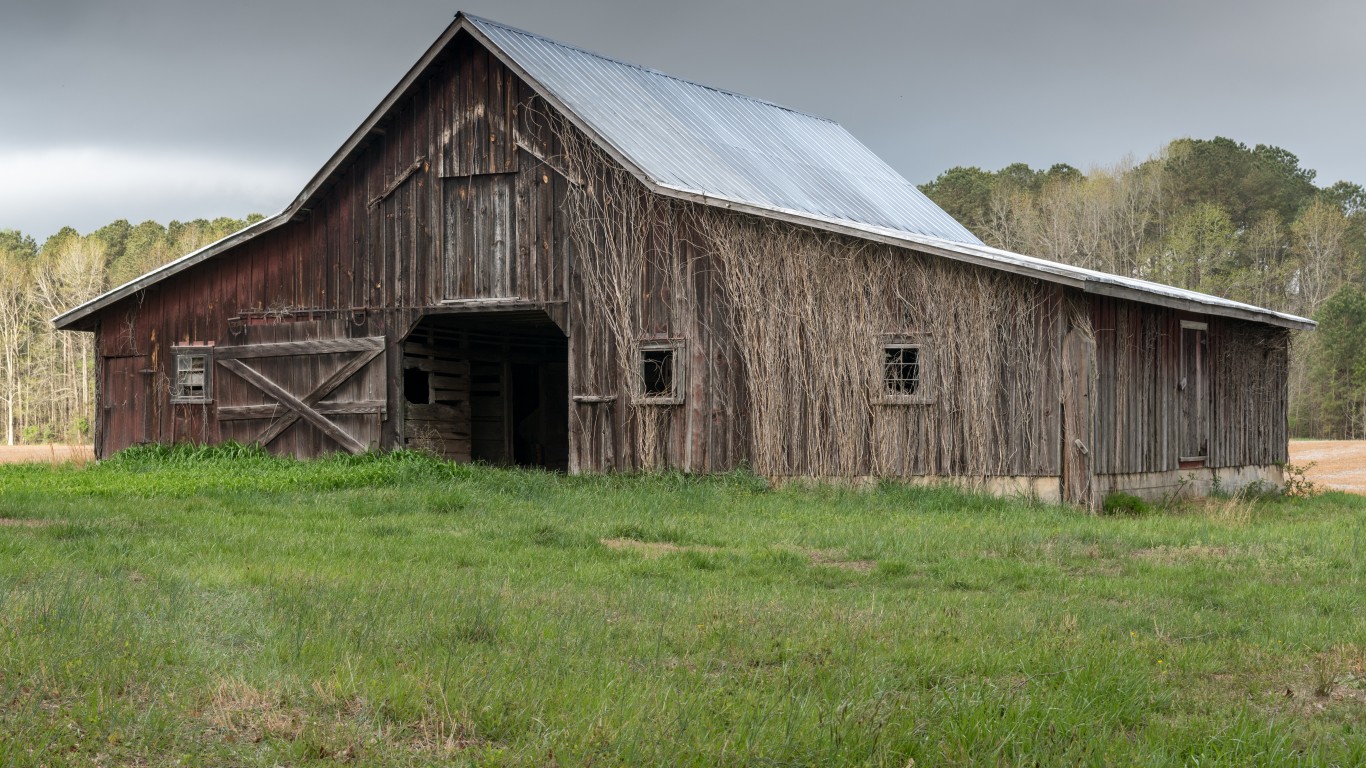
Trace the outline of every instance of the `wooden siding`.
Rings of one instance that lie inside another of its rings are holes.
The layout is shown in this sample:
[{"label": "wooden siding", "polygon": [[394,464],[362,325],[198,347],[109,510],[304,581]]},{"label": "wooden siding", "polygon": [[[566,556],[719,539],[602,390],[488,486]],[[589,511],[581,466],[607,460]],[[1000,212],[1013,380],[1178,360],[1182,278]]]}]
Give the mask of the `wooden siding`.
[{"label": "wooden siding", "polygon": [[1210,467],[1262,466],[1288,462],[1288,406],[1289,330],[1228,318],[1210,318],[1210,369],[1211,405]]},{"label": "wooden siding", "polygon": [[[879,403],[872,408],[870,474],[906,477],[920,475],[1025,476],[1059,475],[1060,424],[1059,351],[1060,289],[1038,281],[1009,277],[1007,291],[1016,295],[1028,314],[1025,324],[1010,323],[1005,305],[997,308],[995,315],[965,315],[950,322],[954,306],[969,303],[968,291],[982,290],[987,281],[974,278],[990,273],[978,267],[946,263],[928,254],[902,253],[899,258],[922,260],[926,269],[940,270],[944,288],[931,304],[911,313],[919,322],[901,326],[891,319],[908,315],[906,308],[889,307],[879,334],[893,333],[924,340],[927,397],[921,404]],[[990,348],[969,349],[951,336],[968,330],[962,323],[974,323],[972,337],[986,339]],[[870,398],[883,397],[881,361],[875,358],[876,376]],[[975,399],[971,391],[985,387],[994,393],[983,402]],[[966,378],[979,379],[975,386],[966,386]],[[980,363],[986,358],[995,362],[991,367]]]},{"label": "wooden siding", "polygon": [[1120,299],[1092,296],[1089,303],[1097,354],[1097,393],[1095,433],[1092,458],[1095,474],[1126,474],[1180,470],[1181,429],[1182,320],[1208,324],[1207,384],[1209,444],[1207,466],[1224,467],[1283,463],[1287,457],[1287,409],[1288,331],[1268,325],[1186,313]]},{"label": "wooden siding", "polygon": [[[353,336],[384,335],[390,347],[387,364],[392,377],[401,377],[402,340],[424,312],[441,310],[443,300],[508,297],[546,304],[548,313],[563,322],[571,250],[559,206],[567,182],[538,158],[557,154],[553,136],[542,126],[526,124],[527,107],[539,97],[463,34],[413,87],[309,205],[309,214],[104,310],[97,319],[98,353],[102,361],[138,357],[139,363],[115,363],[103,376],[107,402],[145,402],[143,421],[97,414],[98,443],[102,456],[137,442],[217,442],[231,437],[219,428],[214,405],[170,405],[171,345],[187,343],[237,344],[246,324],[284,324],[317,319],[344,319]],[[448,241],[447,212],[454,206],[443,192],[450,187],[498,184],[497,204],[508,227],[498,256],[462,252],[452,270],[441,255]],[[387,448],[401,444],[402,420],[385,419],[379,444]],[[146,383],[146,396],[126,391],[139,376]],[[402,389],[390,386],[388,407],[394,413]],[[129,365],[148,372],[130,378]]]},{"label": "wooden siding", "polygon": [[601,471],[669,467],[691,472],[723,472],[749,462],[748,411],[735,346],[727,331],[731,304],[717,276],[717,258],[699,245],[703,240],[694,219],[682,216],[676,226],[660,227],[671,234],[666,240],[654,242],[643,264],[639,301],[631,310],[636,342],[677,341],[685,390],[678,404],[640,404],[623,367],[637,365],[637,348],[624,349],[599,308],[582,299],[588,292],[580,269],[572,275],[571,329],[570,385],[573,404],[570,416],[571,471]]}]

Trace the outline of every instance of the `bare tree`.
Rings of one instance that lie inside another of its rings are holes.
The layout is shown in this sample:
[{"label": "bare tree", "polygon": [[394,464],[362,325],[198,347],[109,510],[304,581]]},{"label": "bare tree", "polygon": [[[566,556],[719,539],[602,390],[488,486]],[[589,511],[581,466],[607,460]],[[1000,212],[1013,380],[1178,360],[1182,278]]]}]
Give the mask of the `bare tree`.
[{"label": "bare tree", "polygon": [[[95,297],[103,290],[105,278],[105,245],[96,238],[68,237],[40,257],[32,276],[34,304],[46,320]],[[51,364],[46,376],[50,389],[45,422],[69,437],[78,431],[75,426],[90,413],[93,406],[92,365],[93,341],[91,334],[66,332],[57,334],[46,333]]]},{"label": "bare tree", "polygon": [[12,255],[0,250],[0,398],[5,404],[5,440],[7,445],[15,445],[16,439],[17,417],[22,405],[23,374],[21,353],[30,330],[31,308],[27,265]]},{"label": "bare tree", "polygon": [[1347,220],[1340,207],[1322,200],[1315,200],[1300,215],[1291,227],[1293,241],[1292,252],[1296,260],[1294,284],[1298,301],[1296,309],[1303,315],[1310,316],[1334,293],[1341,287],[1347,276],[1347,262],[1344,242],[1347,231]]}]

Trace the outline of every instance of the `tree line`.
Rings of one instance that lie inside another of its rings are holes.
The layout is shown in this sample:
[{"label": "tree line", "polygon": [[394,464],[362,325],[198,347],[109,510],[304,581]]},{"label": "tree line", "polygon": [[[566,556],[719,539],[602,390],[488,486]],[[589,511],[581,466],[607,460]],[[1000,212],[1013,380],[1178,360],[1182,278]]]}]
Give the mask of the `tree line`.
[{"label": "tree line", "polygon": [[1039,171],[1018,163],[992,172],[973,167],[954,167],[920,189],[989,245],[1074,265],[1155,281],[1312,318],[1321,324],[1316,332],[1294,334],[1290,385],[1291,435],[1306,437],[1366,438],[1366,190],[1351,182],[1315,186],[1316,171],[1302,167],[1296,155],[1275,146],[1244,144],[1220,137],[1210,140],[1178,139],[1142,162],[1130,159],[1085,173],[1064,163]]},{"label": "tree line", "polygon": [[[990,245],[1057,261],[1178,286],[1317,319],[1319,330],[1294,335],[1291,381],[1291,434],[1310,437],[1366,438],[1366,190],[1352,182],[1316,187],[1316,173],[1283,148],[1218,139],[1178,139],[1144,161],[1127,160],[1085,173],[1065,163],[1038,170],[1017,163],[995,171],[955,166],[920,189]],[[108,290],[263,218],[255,213],[243,219],[223,218],[170,223],[117,221],[84,235],[68,226],[39,245],[30,235],[0,229],[0,437],[6,444],[89,440],[92,431],[94,390],[93,340],[90,334],[54,332],[49,319]]]},{"label": "tree line", "polygon": [[151,220],[135,225],[121,219],[85,235],[67,226],[38,245],[34,238],[16,230],[0,230],[0,417],[5,421],[0,435],[5,444],[90,441],[94,411],[94,354],[92,334],[54,331],[50,319],[142,274],[200,248],[262,218],[255,214],[243,219],[222,218],[160,224]]}]

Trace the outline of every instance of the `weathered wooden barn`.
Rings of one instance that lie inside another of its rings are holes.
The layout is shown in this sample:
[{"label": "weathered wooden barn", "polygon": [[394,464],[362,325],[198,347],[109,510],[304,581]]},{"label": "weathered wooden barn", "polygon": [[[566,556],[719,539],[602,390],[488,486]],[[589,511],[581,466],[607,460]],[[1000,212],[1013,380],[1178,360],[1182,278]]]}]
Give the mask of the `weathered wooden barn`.
[{"label": "weathered wooden barn", "polygon": [[461,13],[286,210],[55,318],[56,327],[96,333],[98,402],[95,439],[100,457],[137,443],[244,441],[298,456],[416,446],[448,457],[583,472],[662,468],[711,473],[746,465],[769,477],[881,477],[947,479],[1092,505],[1112,488],[1154,494],[1184,483],[1275,481],[1286,455],[1288,333],[1312,322],[1219,298],[988,248],[835,123],[614,60]]}]

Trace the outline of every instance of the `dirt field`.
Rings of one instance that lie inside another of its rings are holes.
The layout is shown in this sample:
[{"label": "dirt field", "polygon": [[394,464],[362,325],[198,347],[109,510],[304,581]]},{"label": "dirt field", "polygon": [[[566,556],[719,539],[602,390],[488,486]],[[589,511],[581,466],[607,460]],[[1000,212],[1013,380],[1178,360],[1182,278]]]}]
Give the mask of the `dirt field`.
[{"label": "dirt field", "polygon": [[93,447],[88,445],[34,445],[30,446],[0,446],[0,464],[28,462],[59,463],[70,461],[85,463],[93,460]]},{"label": "dirt field", "polygon": [[1310,479],[1322,486],[1355,493],[1366,494],[1366,441],[1291,441],[1289,447],[1291,464],[1299,465],[1316,464],[1307,474]]}]

